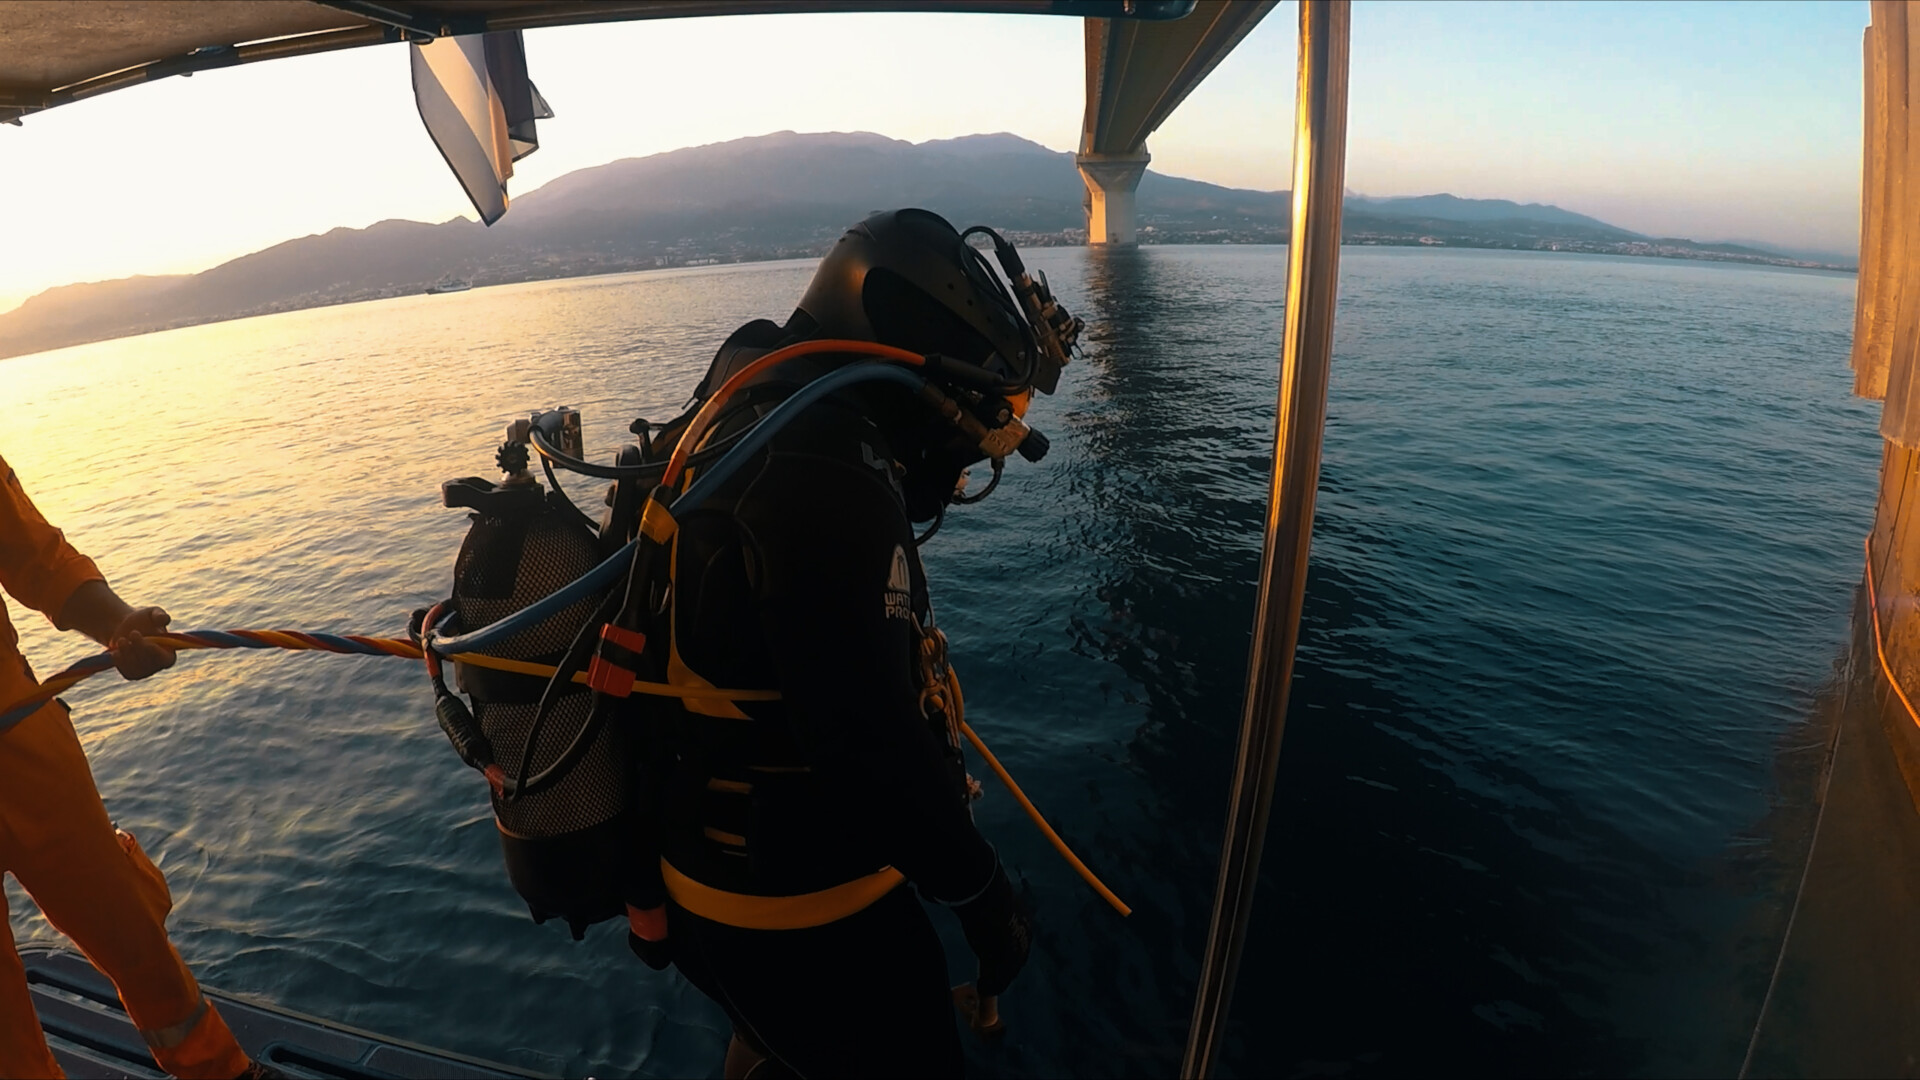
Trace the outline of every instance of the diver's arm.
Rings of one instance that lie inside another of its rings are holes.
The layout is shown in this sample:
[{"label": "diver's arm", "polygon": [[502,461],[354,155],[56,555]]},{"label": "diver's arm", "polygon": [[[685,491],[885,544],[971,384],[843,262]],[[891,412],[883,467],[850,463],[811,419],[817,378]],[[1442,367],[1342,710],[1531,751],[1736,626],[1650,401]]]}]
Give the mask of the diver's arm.
[{"label": "diver's arm", "polygon": [[770,644],[782,694],[814,766],[833,789],[853,793],[848,805],[864,815],[886,858],[931,899],[955,904],[979,895],[993,879],[998,858],[977,829],[927,721],[921,716],[911,666],[914,632],[911,616],[888,606],[886,591],[897,545],[911,551],[911,534],[892,491],[874,470],[825,457],[775,455],[743,504],[741,520],[753,542],[763,633]]}]

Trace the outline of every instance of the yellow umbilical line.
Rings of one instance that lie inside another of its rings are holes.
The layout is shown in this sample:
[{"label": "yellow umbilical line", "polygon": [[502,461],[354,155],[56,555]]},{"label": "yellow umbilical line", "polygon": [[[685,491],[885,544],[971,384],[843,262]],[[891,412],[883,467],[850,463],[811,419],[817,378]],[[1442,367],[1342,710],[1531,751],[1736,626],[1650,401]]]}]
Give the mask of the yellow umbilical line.
[{"label": "yellow umbilical line", "polygon": [[971,727],[964,720],[959,723],[962,732],[1013,796],[1027,815],[1063,858],[1095,892],[1123,917],[1131,914],[1131,908],[1117,897],[1075,854],[1048,823],[1001,763]]},{"label": "yellow umbilical line", "polygon": [[1864,541],[1866,556],[1865,577],[1869,595],[1869,614],[1875,641],[1876,654],[1886,678],[1915,724],[1920,726],[1920,712],[1916,710],[1894,673],[1887,659],[1882,640],[1877,601],[1877,592],[1872,561],[1871,535]]},{"label": "yellow umbilical line", "polygon": [[980,754],[1029,818],[1060,855],[1095,892],[1123,917],[1131,915],[1131,908],[1117,897],[1078,857],[1051,826],[998,759],[966,721],[964,695],[957,675],[948,667],[945,682],[952,695],[955,720],[960,731]]},{"label": "yellow umbilical line", "polygon": [[[271,649],[423,659],[422,649],[408,639],[271,630],[222,630],[165,633],[147,636],[148,641],[177,651],[243,649]],[[964,720],[964,704],[956,678],[952,682],[960,729],[1043,835],[1085,882],[1123,917],[1132,912],[1068,847],[974,730]],[[112,653],[103,652],[74,664],[45,680],[34,693],[0,709],[0,732],[4,732],[77,683],[114,667]],[[778,692],[685,687],[636,682],[637,692],[666,696],[739,700],[777,700]],[[444,657],[455,662],[525,675],[551,677],[556,670],[554,666],[462,652]],[[583,671],[572,676],[574,682],[585,683],[587,676]]]}]

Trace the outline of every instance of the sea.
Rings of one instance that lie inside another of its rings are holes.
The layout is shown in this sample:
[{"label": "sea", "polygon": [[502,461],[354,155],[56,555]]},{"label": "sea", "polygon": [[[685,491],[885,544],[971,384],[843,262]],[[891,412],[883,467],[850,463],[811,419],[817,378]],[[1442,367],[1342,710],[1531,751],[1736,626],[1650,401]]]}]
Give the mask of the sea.
[{"label": "sea", "polygon": [[[1224,1075],[1321,1077],[1417,1073],[1723,1075],[1737,1071],[1760,1012],[1807,851],[1829,725],[1819,705],[1843,656],[1876,490],[1878,405],[1850,397],[1851,275],[1729,264],[1496,251],[1346,248],[1312,562],[1272,821],[1224,1059]],[[1123,919],[1080,882],[989,775],[977,815],[1038,921],[1031,964],[1003,1000],[1004,1039],[966,1044],[976,1075],[1170,1075],[1179,1067],[1211,905],[1245,677],[1274,421],[1286,263],[1284,247],[1165,247],[1030,252],[1087,328],[1081,354],[1030,417],[1053,444],[1039,465],[1016,460],[989,501],[953,511],[923,553],[975,726],[1073,848],[1134,910]],[[466,515],[439,505],[441,480],[490,474],[504,424],[555,404],[581,409],[591,456],[608,459],[635,418],[671,418],[731,328],[792,310],[812,266],[783,261],[529,283],[291,312],[0,360],[0,449],[43,509],[134,603],[164,605],[178,626],[402,634],[410,611],[446,596]],[[716,1077],[729,1026],[685,981],[638,965],[612,922],[574,943],[560,926],[534,924],[506,881],[483,787],[439,733],[418,664],[314,653],[197,653],[142,685],[98,677],[67,694],[108,808],[167,872],[177,946],[206,985],[362,1028],[552,1074]],[[15,605],[27,655],[44,675],[93,650]],[[21,945],[62,941],[10,881],[9,926]],[[974,975],[958,926],[936,911],[955,984]],[[602,482],[563,478],[575,500],[597,511]]]}]

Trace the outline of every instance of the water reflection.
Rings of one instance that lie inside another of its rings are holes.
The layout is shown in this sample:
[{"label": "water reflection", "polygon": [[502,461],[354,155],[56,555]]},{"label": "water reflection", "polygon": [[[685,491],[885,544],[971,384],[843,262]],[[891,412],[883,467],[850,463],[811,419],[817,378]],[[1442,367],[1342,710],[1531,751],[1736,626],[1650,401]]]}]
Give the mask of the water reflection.
[{"label": "water reflection", "polygon": [[[1282,776],[1226,1066],[1241,1075],[1439,1071],[1724,1073],[1737,1065],[1772,959],[1766,939],[1798,811],[1779,768],[1840,636],[1872,498],[1874,420],[1847,392],[1844,356],[1850,281],[1736,269],[1503,253],[1347,252],[1322,489]],[[1093,896],[991,783],[978,817],[1041,917],[1035,961],[1004,1002],[1009,1038],[969,1050],[981,1075],[1168,1074],[1179,1060],[1204,936],[1242,686],[1272,425],[1284,261],[1278,248],[1031,252],[1071,308],[1090,317],[1085,356],[1032,414],[1055,448],[1038,467],[1017,461],[990,502],[953,514],[925,556],[975,724],[1067,839],[1137,911],[1124,921]],[[790,308],[811,268],[787,265],[545,283],[272,317],[5,361],[13,412],[3,448],[46,506],[128,589],[171,606],[183,624],[392,632],[409,609],[442,595],[463,519],[437,506],[439,480],[485,470],[503,418],[562,402],[586,408],[589,446],[602,453],[634,415],[666,416],[731,326]],[[208,982],[345,1022],[554,1072],[697,1074],[717,1061],[723,1022],[683,984],[639,970],[612,926],[578,946],[530,923],[502,877],[481,794],[434,729],[416,671],[363,659],[232,656],[190,660],[146,691],[91,686],[75,703],[103,793],[176,879],[175,936]],[[28,652],[51,668],[76,650],[22,619]],[[20,941],[52,938],[23,901],[12,910]],[[973,970],[955,927],[943,921],[957,981]]]}]

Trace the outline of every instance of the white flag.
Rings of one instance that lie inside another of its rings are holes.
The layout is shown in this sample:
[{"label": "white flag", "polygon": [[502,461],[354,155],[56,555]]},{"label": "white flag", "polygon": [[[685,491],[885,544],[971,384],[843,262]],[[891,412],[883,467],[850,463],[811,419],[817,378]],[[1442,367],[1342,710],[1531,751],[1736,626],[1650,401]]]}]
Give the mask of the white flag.
[{"label": "white flag", "polygon": [[527,77],[523,43],[518,30],[443,38],[411,47],[412,78],[418,109],[428,132],[486,224],[491,225],[505,213],[509,202],[507,181],[513,174],[513,163],[538,148],[534,121],[554,115]]}]

